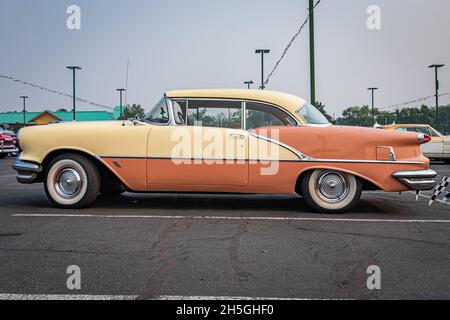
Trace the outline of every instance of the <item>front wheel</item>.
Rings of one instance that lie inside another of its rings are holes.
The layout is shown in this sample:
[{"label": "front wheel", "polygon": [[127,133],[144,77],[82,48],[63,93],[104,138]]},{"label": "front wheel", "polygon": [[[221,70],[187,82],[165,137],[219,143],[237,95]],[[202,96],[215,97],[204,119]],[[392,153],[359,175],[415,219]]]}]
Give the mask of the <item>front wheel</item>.
[{"label": "front wheel", "polygon": [[94,163],[89,159],[83,156],[76,154],[63,154],[52,160],[46,171],[44,185],[47,196],[51,203],[62,208],[82,208],[87,206],[93,202],[97,198],[99,191],[101,182],[99,173]]},{"label": "front wheel", "polygon": [[353,175],[347,173],[331,170],[317,170],[307,173],[302,177],[300,185],[303,197],[308,206],[316,211],[324,213],[343,213],[353,208],[359,200],[362,192],[362,184],[360,180]]}]

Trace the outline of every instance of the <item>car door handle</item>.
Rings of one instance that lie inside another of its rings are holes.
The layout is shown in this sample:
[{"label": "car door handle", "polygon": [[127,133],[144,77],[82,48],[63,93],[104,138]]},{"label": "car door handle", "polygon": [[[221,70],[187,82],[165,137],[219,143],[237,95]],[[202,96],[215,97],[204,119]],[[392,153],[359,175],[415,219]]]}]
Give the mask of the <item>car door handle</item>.
[{"label": "car door handle", "polygon": [[242,134],[232,133],[231,134],[230,132],[229,137],[236,138],[238,138],[242,140],[246,137]]}]

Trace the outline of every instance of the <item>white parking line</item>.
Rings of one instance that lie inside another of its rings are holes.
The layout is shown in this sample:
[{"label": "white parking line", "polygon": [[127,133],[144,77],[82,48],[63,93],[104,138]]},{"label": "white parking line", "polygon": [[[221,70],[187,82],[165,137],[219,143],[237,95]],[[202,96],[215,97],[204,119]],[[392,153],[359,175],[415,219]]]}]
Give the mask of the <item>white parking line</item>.
[{"label": "white parking line", "polygon": [[82,214],[13,214],[13,217],[51,218],[63,217],[66,218],[90,218],[113,219],[176,219],[180,220],[184,219],[203,220],[241,220],[284,221],[322,221],[345,222],[381,222],[404,223],[450,223],[450,220],[414,219],[366,219],[344,218],[324,218],[302,217],[259,217],[251,216],[247,217],[243,216],[239,217],[227,216],[171,216],[149,215],[104,215]]},{"label": "white parking line", "polygon": [[[72,300],[135,300],[140,297],[137,295],[68,295],[46,294],[0,294],[0,300]],[[179,300],[194,301],[217,300],[249,300],[247,301],[256,300],[331,300],[329,299],[296,298],[258,297],[232,296],[189,296],[167,295],[161,295],[148,300]]]}]

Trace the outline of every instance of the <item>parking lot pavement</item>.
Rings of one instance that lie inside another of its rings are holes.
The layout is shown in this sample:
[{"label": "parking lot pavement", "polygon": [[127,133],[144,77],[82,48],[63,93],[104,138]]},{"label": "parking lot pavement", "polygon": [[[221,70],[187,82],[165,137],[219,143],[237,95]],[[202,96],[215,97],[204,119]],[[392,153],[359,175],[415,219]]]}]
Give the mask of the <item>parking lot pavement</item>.
[{"label": "parking lot pavement", "polygon": [[[42,185],[19,185],[11,168],[12,159],[0,160],[0,298],[17,297],[5,294],[44,295],[27,297],[52,297],[50,295],[81,295],[85,298],[105,297],[151,299],[178,297],[246,297],[293,298],[386,298],[390,299],[411,298],[450,298],[450,206],[438,202],[429,207],[426,192],[416,202],[414,193],[392,194],[377,192],[366,193],[355,210],[345,215],[324,215],[312,213],[298,196],[272,196],[129,194],[111,198],[101,197],[92,207],[82,210],[62,210],[49,207]],[[69,265],[78,265],[81,271],[81,290],[69,290],[66,285],[69,275],[65,272]],[[368,290],[367,285],[367,268],[372,265],[379,266],[381,271],[381,290]],[[450,175],[450,165],[437,164],[432,167],[442,175]]]}]

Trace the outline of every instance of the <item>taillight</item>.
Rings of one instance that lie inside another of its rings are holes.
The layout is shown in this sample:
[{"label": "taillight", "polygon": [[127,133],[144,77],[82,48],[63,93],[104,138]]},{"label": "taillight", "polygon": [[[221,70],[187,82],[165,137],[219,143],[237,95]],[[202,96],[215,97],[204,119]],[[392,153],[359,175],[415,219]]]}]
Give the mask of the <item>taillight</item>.
[{"label": "taillight", "polygon": [[419,133],[418,138],[420,144],[424,144],[429,142],[430,140],[431,142],[431,137],[428,135],[421,133]]}]

